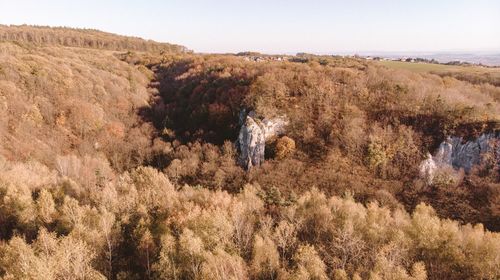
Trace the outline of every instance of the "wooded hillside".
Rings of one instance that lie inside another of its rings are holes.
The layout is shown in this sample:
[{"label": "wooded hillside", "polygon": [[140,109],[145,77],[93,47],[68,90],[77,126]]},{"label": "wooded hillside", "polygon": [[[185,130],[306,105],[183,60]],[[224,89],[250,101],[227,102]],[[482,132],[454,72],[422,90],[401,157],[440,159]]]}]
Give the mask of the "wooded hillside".
[{"label": "wooded hillside", "polygon": [[[60,28],[0,26],[0,279],[432,279],[500,279],[500,174],[494,151],[482,154],[482,160],[468,172],[450,167],[439,169],[432,181],[426,181],[418,170],[427,153],[433,153],[447,136],[461,136],[465,141],[500,129],[500,90],[495,79],[454,77],[392,69],[362,59],[306,55],[281,59],[244,59],[248,52],[237,55],[205,55],[189,53],[182,47],[88,30]],[[240,146],[235,143],[243,126],[242,117],[251,116],[257,121],[280,116],[288,121],[284,133],[266,140],[264,162],[248,170],[239,164]]]},{"label": "wooded hillside", "polygon": [[71,47],[93,48],[122,51],[126,50],[141,51],[147,51],[182,52],[188,52],[187,48],[183,46],[166,43],[160,43],[150,40],[146,40],[136,37],[123,36],[91,29],[81,29],[62,27],[54,27],[32,26],[26,25],[12,26],[0,25],[0,42],[5,41],[21,43],[26,43],[39,46],[56,45]]}]

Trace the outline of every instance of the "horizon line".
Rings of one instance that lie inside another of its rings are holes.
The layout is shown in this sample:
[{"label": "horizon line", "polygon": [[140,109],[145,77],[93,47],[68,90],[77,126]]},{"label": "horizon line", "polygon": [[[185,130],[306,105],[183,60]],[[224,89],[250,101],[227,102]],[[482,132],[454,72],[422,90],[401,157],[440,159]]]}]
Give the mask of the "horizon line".
[{"label": "horizon line", "polygon": [[108,31],[95,27],[77,27],[62,25],[47,25],[23,23],[21,24],[9,24],[0,22],[0,25],[16,27],[23,26],[46,28],[62,28],[88,30],[92,30],[116,35],[137,38],[148,41],[154,41],[158,43],[174,44],[183,46],[191,50],[196,53],[205,54],[234,54],[242,52],[255,52],[272,55],[294,55],[300,53],[307,53],[317,55],[369,55],[384,54],[388,55],[409,54],[429,55],[448,54],[479,54],[500,55],[500,48],[482,49],[462,49],[422,50],[341,50],[321,51],[301,50],[280,52],[282,51],[250,50],[226,51],[209,50],[211,51],[199,51],[180,42],[165,41],[151,38],[145,36],[130,34],[126,34],[119,32]]}]

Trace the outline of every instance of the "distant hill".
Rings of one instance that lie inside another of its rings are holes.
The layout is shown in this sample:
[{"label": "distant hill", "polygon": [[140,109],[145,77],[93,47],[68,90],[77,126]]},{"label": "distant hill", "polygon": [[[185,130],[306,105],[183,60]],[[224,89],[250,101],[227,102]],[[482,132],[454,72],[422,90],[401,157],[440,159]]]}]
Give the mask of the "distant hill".
[{"label": "distant hill", "polygon": [[62,27],[33,26],[27,25],[22,25],[18,26],[12,25],[0,25],[0,42],[5,41],[24,43],[28,43],[42,46],[45,45],[58,45],[72,47],[92,48],[121,51],[125,50],[140,51],[156,51],[179,52],[188,52],[188,49],[184,46],[166,43],[161,43],[151,40],[146,40],[136,37],[123,36],[91,29],[82,29]]}]

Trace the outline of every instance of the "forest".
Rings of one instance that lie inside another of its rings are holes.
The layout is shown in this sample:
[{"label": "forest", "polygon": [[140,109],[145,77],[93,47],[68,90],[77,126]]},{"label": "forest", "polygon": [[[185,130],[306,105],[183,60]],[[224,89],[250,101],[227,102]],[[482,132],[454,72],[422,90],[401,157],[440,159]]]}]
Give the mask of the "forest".
[{"label": "forest", "polygon": [[[474,74],[470,71],[447,73],[415,72],[387,67],[365,59],[302,54],[281,59],[249,60],[244,57],[261,55],[253,52],[234,54],[195,54],[184,47],[90,30],[25,26],[0,26],[0,279],[420,279],[500,279],[500,166],[495,149],[481,155],[481,161],[469,170],[440,167],[430,182],[421,176],[421,164],[429,153],[434,155],[448,136],[461,137],[465,143],[487,133],[497,136],[500,131],[500,89],[496,75]],[[282,134],[266,139],[264,162],[249,169],[239,163],[243,111],[257,120],[279,118],[287,120]]]}]

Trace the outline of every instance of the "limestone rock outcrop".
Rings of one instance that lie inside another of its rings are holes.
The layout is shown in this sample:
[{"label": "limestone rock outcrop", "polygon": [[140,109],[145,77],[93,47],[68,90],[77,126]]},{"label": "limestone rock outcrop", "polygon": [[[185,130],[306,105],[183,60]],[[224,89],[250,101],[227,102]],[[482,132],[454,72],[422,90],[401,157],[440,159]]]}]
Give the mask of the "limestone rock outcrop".
[{"label": "limestone rock outcrop", "polygon": [[264,132],[264,133],[266,140],[268,140],[276,136],[283,135],[286,131],[286,125],[288,125],[288,121],[283,117],[278,117],[270,119],[265,119],[262,121],[262,125]]},{"label": "limestone rock outcrop", "polygon": [[461,137],[449,137],[441,143],[434,156],[428,154],[426,158],[420,165],[420,175],[427,183],[431,183],[437,170],[440,168],[452,167],[457,170],[462,169],[467,173],[476,165],[481,164],[484,157],[488,155],[493,158],[497,165],[500,165],[500,134],[496,133],[486,133],[473,140],[466,141]]},{"label": "limestone rock outcrop", "polygon": [[425,180],[426,183],[430,185],[433,182],[436,170],[437,170],[437,166],[435,161],[430,153],[428,153],[425,160],[421,163],[420,168],[420,177]]},{"label": "limestone rock outcrop", "polygon": [[474,165],[481,164],[482,156],[487,153],[491,153],[496,158],[497,162],[500,162],[500,136],[495,133],[490,133],[488,134],[483,134],[476,139],[468,141],[464,141],[462,137],[448,137],[439,147],[435,156],[435,159],[438,164],[445,164],[450,165],[457,169],[463,168],[466,172],[470,171]]},{"label": "limestone rock outcrop", "polygon": [[257,166],[261,164],[264,160],[265,146],[265,134],[262,127],[251,117],[247,116],[245,121],[240,130],[238,138],[239,158],[239,164],[248,170],[253,166]]},{"label": "limestone rock outcrop", "polygon": [[255,166],[259,166],[264,162],[265,146],[266,141],[273,137],[283,134],[288,123],[285,117],[281,117],[259,120],[256,116],[256,114],[252,111],[247,114],[244,110],[240,115],[240,122],[241,126],[237,142],[237,147],[239,151],[239,157],[238,161],[241,166],[248,170]]}]

